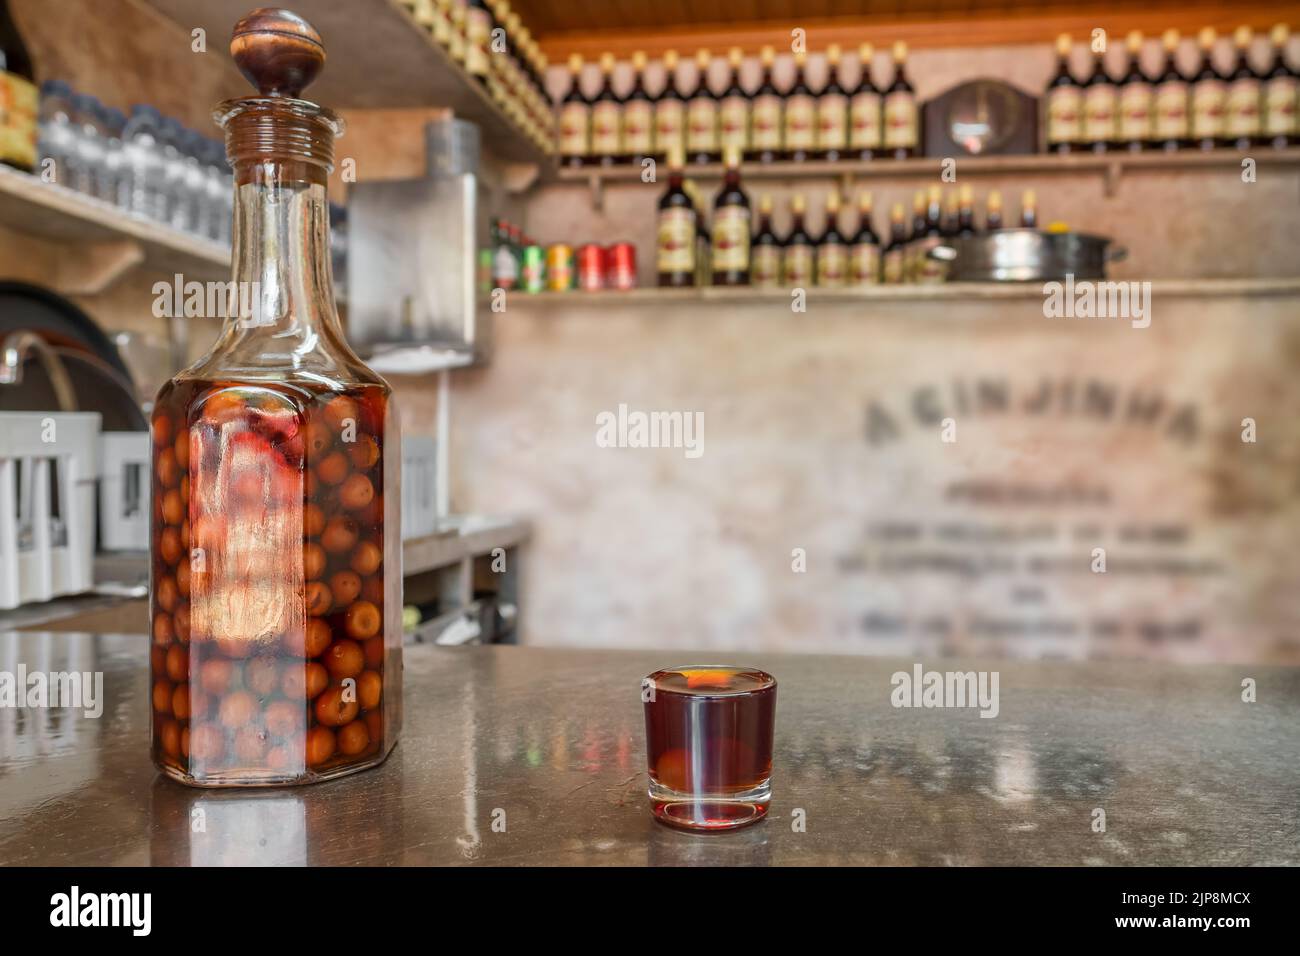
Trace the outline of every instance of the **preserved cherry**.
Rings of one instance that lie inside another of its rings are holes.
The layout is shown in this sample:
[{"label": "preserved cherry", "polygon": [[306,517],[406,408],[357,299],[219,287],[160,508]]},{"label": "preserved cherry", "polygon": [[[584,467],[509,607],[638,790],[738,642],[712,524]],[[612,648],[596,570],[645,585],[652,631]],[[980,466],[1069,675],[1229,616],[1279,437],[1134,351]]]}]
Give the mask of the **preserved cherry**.
[{"label": "preserved cherry", "polygon": [[224,129],[236,183],[234,284],[240,298],[211,353],[162,387],[153,411],[152,651],[153,759],[165,773],[186,783],[208,786],[308,783],[378,764],[395,744],[400,720],[400,533],[397,514],[399,438],[389,387],[357,358],[344,339],[330,288],[326,180],[340,123],[329,111],[296,97],[324,60],[319,38],[306,22],[284,11],[259,10],[237,24],[231,48],[237,62],[263,95],[223,103],[216,115]]}]

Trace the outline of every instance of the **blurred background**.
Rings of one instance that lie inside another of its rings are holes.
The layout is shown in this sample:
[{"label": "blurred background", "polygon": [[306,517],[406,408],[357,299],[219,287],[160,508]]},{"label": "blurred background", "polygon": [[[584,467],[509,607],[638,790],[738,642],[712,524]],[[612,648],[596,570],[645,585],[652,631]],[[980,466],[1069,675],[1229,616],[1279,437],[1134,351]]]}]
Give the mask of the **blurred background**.
[{"label": "blurred background", "polygon": [[[1289,662],[1300,661],[1300,416],[1300,139],[1295,114],[1300,4],[879,2],[301,1],[292,6],[323,34],[330,66],[306,96],[340,112],[348,124],[330,186],[334,280],[351,342],[393,384],[404,424],[403,512],[408,640],[449,644],[500,641],[558,646],[984,657]],[[249,0],[0,0],[0,627],[147,632],[148,410],[158,387],[212,344],[220,318],[165,314],[186,283],[229,279],[231,175],[209,114],[218,101],[248,92],[227,51],[229,30]],[[1143,295],[1143,318],[1049,316],[1043,284],[1070,276]],[[600,423],[659,411],[701,424],[696,447],[605,447]],[[55,454],[30,440],[30,414],[66,416],[69,438]],[[740,265],[726,222],[745,222]]]}]

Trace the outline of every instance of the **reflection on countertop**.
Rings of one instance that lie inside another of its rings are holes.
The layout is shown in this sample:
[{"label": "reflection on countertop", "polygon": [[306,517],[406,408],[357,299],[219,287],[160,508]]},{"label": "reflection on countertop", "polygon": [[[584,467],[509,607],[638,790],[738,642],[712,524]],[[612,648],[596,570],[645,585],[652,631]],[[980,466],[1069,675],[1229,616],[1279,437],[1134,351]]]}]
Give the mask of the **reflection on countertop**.
[{"label": "reflection on countertop", "polygon": [[[0,635],[0,672],[103,671],[104,714],[0,706],[0,864],[629,864],[1294,864],[1300,861],[1300,820],[1293,805],[1300,783],[1300,669],[1041,663],[999,663],[1001,702],[997,719],[981,719],[975,710],[893,709],[890,676],[912,663],[869,658],[757,655],[742,662],[769,669],[780,680],[773,804],[768,820],[746,830],[701,836],[672,831],[652,821],[646,798],[640,677],[669,662],[654,652],[580,651],[518,647],[406,647],[406,717],[400,743],[383,767],[309,788],[257,791],[194,791],[157,776],[148,758],[147,638],[33,632]],[[1241,702],[1242,678],[1257,680],[1258,703]],[[1106,812],[1106,832],[1093,831],[1098,807]]]}]

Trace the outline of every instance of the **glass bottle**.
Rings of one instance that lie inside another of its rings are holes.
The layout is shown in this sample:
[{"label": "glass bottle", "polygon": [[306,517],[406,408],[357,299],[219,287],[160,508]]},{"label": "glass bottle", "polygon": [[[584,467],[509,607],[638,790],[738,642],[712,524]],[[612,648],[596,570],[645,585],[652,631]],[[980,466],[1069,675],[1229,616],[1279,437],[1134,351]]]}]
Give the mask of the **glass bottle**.
[{"label": "glass bottle", "polygon": [[722,188],[715,200],[711,234],[712,272],[712,284],[733,286],[750,284],[751,211],[749,198],[742,188],[740,170],[741,154],[738,147],[730,146],[724,153],[725,170]]},{"label": "glass bottle", "polygon": [[7,0],[0,0],[0,163],[28,172],[34,171],[37,162],[38,112],[39,108],[38,93],[31,57],[9,11]]},{"label": "glass bottle", "polygon": [[893,52],[895,71],[894,79],[886,92],[884,100],[885,151],[895,159],[904,159],[916,155],[919,142],[918,111],[915,91],[906,75],[905,68],[907,53],[907,45],[901,41],[894,43]]},{"label": "glass bottle", "polygon": [[1263,96],[1263,83],[1261,74],[1253,67],[1250,58],[1250,49],[1253,39],[1252,30],[1247,26],[1242,26],[1235,31],[1234,40],[1237,52],[1237,63],[1229,76],[1225,104],[1226,115],[1225,126],[1225,143],[1235,149],[1245,150],[1261,142],[1261,111]]},{"label": "glass bottle", "polygon": [[1062,32],[1057,39],[1057,70],[1047,89],[1047,143],[1049,151],[1055,153],[1068,153],[1077,149],[1082,139],[1083,87],[1074,77],[1070,69],[1070,58],[1072,43],[1070,35]]},{"label": "glass bottle", "polygon": [[1180,36],[1176,30],[1166,30],[1162,36],[1162,43],[1165,54],[1165,63],[1163,71],[1157,81],[1154,94],[1154,121],[1152,125],[1154,147],[1166,151],[1175,151],[1185,146],[1190,135],[1190,97],[1188,84],[1179,70],[1177,59]]},{"label": "glass bottle", "polygon": [[685,97],[677,90],[676,79],[678,53],[671,49],[665,52],[663,59],[664,85],[654,102],[655,146],[656,155],[668,157],[676,147],[685,151]]},{"label": "glass bottle", "polygon": [[1131,31],[1126,38],[1126,43],[1129,65],[1121,86],[1119,102],[1119,138],[1121,147],[1131,152],[1139,152],[1146,148],[1151,139],[1153,103],[1153,86],[1143,71],[1140,63],[1143,37],[1140,31]]},{"label": "glass bottle", "polygon": [[684,160],[681,147],[674,147],[668,156],[669,184],[658,205],[656,260],[658,286],[681,287],[693,285],[696,279],[697,229],[697,214],[691,198],[685,189],[683,171]]},{"label": "glass bottle", "polygon": [[760,196],[758,228],[751,244],[751,284],[759,288],[774,288],[781,284],[781,260],[782,244],[772,227],[773,202],[770,195]]},{"label": "glass bottle", "polygon": [[831,44],[827,51],[827,79],[817,98],[817,155],[823,159],[833,161],[844,158],[848,150],[848,125],[849,103],[847,91],[840,82],[839,75],[841,50],[838,44]]},{"label": "glass bottle", "polygon": [[784,99],[773,82],[773,73],[775,54],[773,47],[764,45],[761,50],[762,79],[752,98],[751,115],[750,151],[747,158],[753,161],[768,163],[780,158],[783,149]]},{"label": "glass bottle", "polygon": [[795,53],[795,75],[793,83],[785,97],[784,113],[785,129],[784,133],[785,159],[798,162],[809,159],[814,154],[816,138],[816,99],[806,80],[806,56],[801,50]]},{"label": "glass bottle", "polygon": [[881,146],[882,118],[881,95],[871,78],[871,63],[874,56],[874,46],[869,43],[862,43],[859,48],[860,80],[850,99],[850,153],[860,160],[870,160],[880,153]]},{"label": "glass bottle", "polygon": [[1201,66],[1193,81],[1192,94],[1192,139],[1199,148],[1206,150],[1213,149],[1220,145],[1223,138],[1227,90],[1226,81],[1215,65],[1214,58],[1214,49],[1217,39],[1215,29],[1206,27],[1200,31],[1198,39],[1201,50]]},{"label": "glass bottle", "polygon": [[814,282],[814,240],[805,225],[806,203],[803,194],[795,194],[791,201],[791,227],[783,242],[782,267],[783,282],[790,288],[809,288]]},{"label": "glass bottle", "polygon": [[569,57],[568,64],[570,82],[568,91],[562,100],[559,110],[559,152],[563,166],[578,167],[588,162],[591,155],[591,124],[592,102],[584,94],[581,87],[583,61],[580,55],[574,54]]},{"label": "glass bottle", "polygon": [[1272,29],[1270,38],[1273,49],[1273,65],[1265,77],[1263,130],[1265,140],[1275,148],[1285,148],[1300,142],[1300,132],[1297,128],[1297,104],[1300,99],[1300,74],[1287,63],[1287,50],[1290,34],[1287,24],[1277,24]]},{"label": "glass bottle", "polygon": [[874,285],[879,282],[881,250],[881,242],[872,225],[872,193],[865,191],[858,196],[858,218],[859,228],[853,239],[850,256],[849,281],[852,286]]},{"label": "glass bottle", "polygon": [[401,715],[401,567],[398,422],[388,386],[359,360],[344,339],[332,291],[326,182],[341,124],[331,112],[297,97],[323,64],[324,51],[312,26],[286,11],[262,10],[236,24],[231,54],[261,95],[226,101],[213,114],[224,131],[235,182],[233,290],[223,331],[210,352],[161,388],[152,417],[153,450],[151,564],[153,760],[167,776],[195,786],[266,786],[318,781],[379,764],[396,743]]},{"label": "glass bottle", "polygon": [[640,165],[643,160],[654,154],[654,141],[653,102],[645,89],[644,78],[647,60],[644,51],[636,51],[633,56],[634,84],[623,103],[623,139],[624,151],[630,161]]},{"label": "glass bottle", "polygon": [[826,201],[824,230],[818,240],[815,255],[815,285],[825,287],[839,287],[845,284],[848,272],[849,239],[839,228],[840,200],[838,191],[832,190],[828,195]]},{"label": "glass bottle", "polygon": [[719,106],[720,100],[709,84],[709,67],[711,63],[711,56],[708,49],[701,49],[696,53],[697,85],[687,105],[687,122],[686,137],[688,158],[692,163],[702,164],[718,159]]}]

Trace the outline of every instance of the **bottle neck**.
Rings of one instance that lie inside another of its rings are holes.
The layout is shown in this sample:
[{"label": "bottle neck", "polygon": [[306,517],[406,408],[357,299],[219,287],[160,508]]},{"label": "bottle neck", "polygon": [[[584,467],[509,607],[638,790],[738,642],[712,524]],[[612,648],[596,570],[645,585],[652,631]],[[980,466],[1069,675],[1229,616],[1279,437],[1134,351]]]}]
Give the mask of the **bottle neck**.
[{"label": "bottle neck", "polygon": [[232,277],[239,307],[230,309],[222,335],[222,344],[238,353],[242,363],[295,368],[332,366],[338,358],[355,358],[343,336],[333,294],[325,168],[302,160],[281,161],[262,160],[238,164],[235,175]]}]

